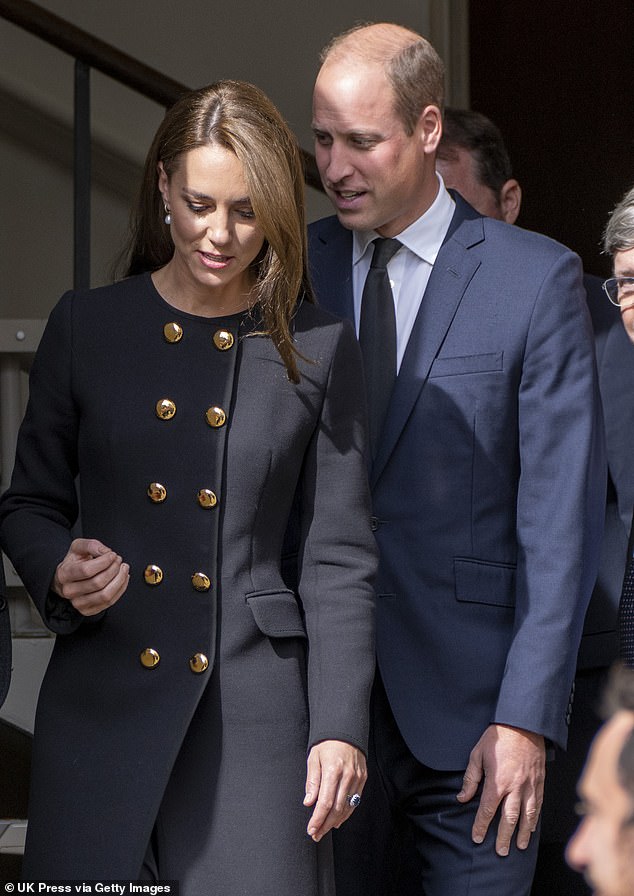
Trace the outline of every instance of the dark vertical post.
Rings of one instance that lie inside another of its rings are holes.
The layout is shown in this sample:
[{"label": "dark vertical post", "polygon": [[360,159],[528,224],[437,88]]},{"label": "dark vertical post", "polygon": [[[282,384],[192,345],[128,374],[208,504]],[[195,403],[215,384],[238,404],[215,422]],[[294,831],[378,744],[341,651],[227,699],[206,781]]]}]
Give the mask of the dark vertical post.
[{"label": "dark vertical post", "polygon": [[88,288],[90,284],[91,204],[91,146],[90,123],[90,66],[79,60],[75,60],[74,123],[74,275],[73,280],[75,289]]}]

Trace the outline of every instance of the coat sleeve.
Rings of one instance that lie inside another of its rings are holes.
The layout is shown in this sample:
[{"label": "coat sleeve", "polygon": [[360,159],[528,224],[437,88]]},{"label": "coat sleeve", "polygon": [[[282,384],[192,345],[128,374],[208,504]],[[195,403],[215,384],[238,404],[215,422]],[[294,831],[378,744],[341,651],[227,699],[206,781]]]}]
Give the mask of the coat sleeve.
[{"label": "coat sleeve", "polygon": [[72,394],[72,296],[69,292],[60,301],[51,314],[31,369],[27,410],[19,433],[15,465],[10,487],[0,501],[0,543],[14,565],[47,626],[58,635],[74,630],[80,625],[83,617],[67,602],[49,590],[56,568],[66,554],[72,539],[71,530],[78,517],[76,479],[78,471],[77,457],[78,417]]},{"label": "coat sleeve", "polygon": [[519,396],[520,477],[517,501],[517,529],[518,551],[515,628],[493,721],[536,731],[565,747],[571,691],[584,618],[598,569],[605,506],[606,468],[602,415],[597,380],[592,330],[582,291],[579,260],[570,252],[560,254],[545,277],[535,303],[526,342]]},{"label": "coat sleeve", "polygon": [[11,676],[12,651],[11,630],[8,604],[4,574],[2,563],[0,563],[0,708],[4,702],[9,688]]},{"label": "coat sleeve", "polygon": [[311,729],[309,741],[311,745],[326,739],[344,740],[367,752],[370,692],[375,666],[374,637],[374,579],[377,563],[377,550],[371,527],[371,514],[366,462],[366,410],[359,349],[352,327],[347,323],[337,326],[338,336],[329,371],[319,423],[309,448],[304,467],[301,507],[301,536],[299,558],[299,592],[304,609],[309,648],[308,669],[308,690]]}]

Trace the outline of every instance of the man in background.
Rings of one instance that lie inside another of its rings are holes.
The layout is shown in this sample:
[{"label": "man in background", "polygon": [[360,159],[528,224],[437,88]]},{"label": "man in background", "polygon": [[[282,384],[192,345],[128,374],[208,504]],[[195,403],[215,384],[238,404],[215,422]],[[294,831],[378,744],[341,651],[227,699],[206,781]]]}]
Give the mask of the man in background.
[{"label": "man in background", "polygon": [[[612,258],[613,276],[605,281],[604,288],[611,302],[619,312],[624,329],[630,341],[634,343],[634,189],[630,189],[612,212],[604,232],[603,243],[604,252]],[[619,657],[630,668],[634,668],[634,525],[630,534],[627,555],[627,562],[619,608]],[[631,371],[624,370],[621,375],[626,378],[631,375]],[[628,389],[629,408],[633,403]]]},{"label": "man in background", "polygon": [[513,177],[511,163],[500,131],[487,117],[476,111],[451,108],[446,108],[443,117],[443,132],[437,154],[436,167],[443,177],[446,186],[455,189],[481,214],[514,224],[519,214],[522,194],[518,181]]},{"label": "man in background", "polygon": [[[605,528],[599,573],[586,617],[577,666],[574,700],[566,754],[558,749],[555,762],[549,764],[546,779],[541,841],[533,894],[550,894],[554,888],[565,884],[567,894],[586,894],[588,890],[581,879],[567,870],[564,859],[565,845],[576,823],[574,812],[575,787],[591,742],[600,724],[597,708],[608,668],[617,656],[617,617],[634,496],[634,479],[630,464],[631,448],[634,438],[634,402],[631,397],[631,385],[634,381],[634,351],[624,332],[618,311],[606,298],[601,278],[585,274],[584,284],[594,329],[600,387],[605,419],[608,466]],[[437,166],[447,186],[456,190],[481,213],[514,224],[521,212],[521,187],[513,175],[511,163],[500,131],[491,120],[477,111],[446,108],[444,120],[445,126],[437,157]]]},{"label": "man in background", "polygon": [[579,786],[581,821],[567,848],[567,860],[573,868],[582,873],[594,893],[601,896],[631,896],[634,892],[634,671],[617,667],[611,681],[606,697],[608,718],[594,740]]}]

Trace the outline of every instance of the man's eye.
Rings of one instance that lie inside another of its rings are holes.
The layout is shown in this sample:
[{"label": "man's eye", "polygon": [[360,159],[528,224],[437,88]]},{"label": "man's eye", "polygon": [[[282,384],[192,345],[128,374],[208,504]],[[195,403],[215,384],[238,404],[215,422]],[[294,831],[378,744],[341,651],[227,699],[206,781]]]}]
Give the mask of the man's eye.
[{"label": "man's eye", "polygon": [[618,281],[618,285],[619,293],[628,296],[634,293],[634,278],[628,277],[624,278],[620,278]]},{"label": "man's eye", "polygon": [[351,142],[356,148],[363,149],[372,149],[375,145],[375,141],[370,139],[358,138],[353,138]]}]

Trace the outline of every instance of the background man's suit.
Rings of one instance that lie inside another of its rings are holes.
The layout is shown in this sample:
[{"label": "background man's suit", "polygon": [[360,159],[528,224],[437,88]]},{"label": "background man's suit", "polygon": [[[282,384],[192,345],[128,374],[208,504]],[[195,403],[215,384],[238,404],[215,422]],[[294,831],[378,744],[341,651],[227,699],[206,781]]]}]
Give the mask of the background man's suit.
[{"label": "background man's suit", "polygon": [[634,380],[634,349],[621,322],[619,310],[609,302],[599,277],[587,274],[583,279],[594,331],[599,383],[605,424],[608,471],[605,523],[599,571],[586,616],[578,659],[574,702],[567,751],[557,751],[554,768],[547,775],[540,852],[533,890],[534,896],[545,896],[558,887],[570,895],[590,893],[590,889],[579,874],[568,867],[564,860],[565,847],[579,821],[574,810],[577,783],[591,744],[600,724],[599,709],[608,669],[618,655],[617,617],[634,501],[634,478],[631,472],[631,447],[634,441],[634,403],[631,399],[631,384]]},{"label": "background man's suit", "polygon": [[634,440],[634,403],[631,397],[631,387],[634,380],[634,349],[621,322],[619,310],[609,302],[598,277],[586,275],[584,281],[595,337],[597,364],[605,427],[608,476],[605,528],[599,573],[587,615],[579,655],[579,669],[586,669],[609,666],[617,654],[616,622],[634,501],[634,478],[631,467],[631,451]]},{"label": "background man's suit", "polygon": [[[583,619],[597,570],[605,494],[604,450],[591,326],[584,301],[579,260],[570,251],[548,239],[480,216],[456,195],[456,212],[434,266],[402,363],[371,474],[376,533],[381,553],[377,615],[378,665],[396,722],[413,756],[431,769],[465,769],[471,750],[490,723],[502,723],[539,733],[565,746],[570,695]],[[335,313],[352,318],[351,233],[330,217],[310,228],[311,268],[319,301]]]}]

